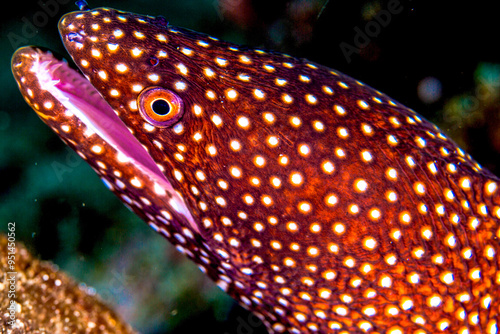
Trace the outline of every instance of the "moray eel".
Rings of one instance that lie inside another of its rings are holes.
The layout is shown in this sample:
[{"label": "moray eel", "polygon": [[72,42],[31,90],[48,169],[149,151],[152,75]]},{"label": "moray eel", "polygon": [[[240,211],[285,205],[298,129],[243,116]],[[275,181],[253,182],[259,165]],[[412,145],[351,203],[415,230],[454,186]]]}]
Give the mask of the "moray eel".
[{"label": "moray eel", "polygon": [[483,168],[435,126],[410,109],[366,85],[332,69],[283,54],[239,46],[209,36],[169,25],[163,17],[151,17],[104,8],[64,14],[58,26],[64,44],[83,76],[52,55],[35,47],[20,48],[12,58],[12,70],[24,97],[42,119],[92,167],[125,204],[174,245],[231,296],[262,319],[270,333],[497,333],[500,310],[500,210],[499,179]]}]

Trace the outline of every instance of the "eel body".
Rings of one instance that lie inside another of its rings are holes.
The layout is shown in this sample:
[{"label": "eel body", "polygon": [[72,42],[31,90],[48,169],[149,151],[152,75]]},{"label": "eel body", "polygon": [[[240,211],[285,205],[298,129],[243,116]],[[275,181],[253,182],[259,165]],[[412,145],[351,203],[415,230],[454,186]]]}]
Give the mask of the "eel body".
[{"label": "eel body", "polygon": [[91,166],[125,204],[199,266],[219,286],[262,319],[271,333],[497,333],[500,310],[500,210],[499,179],[483,168],[435,126],[410,109],[366,85],[332,69],[290,56],[231,44],[209,36],[169,25],[164,18],[139,15],[105,8],[67,13],[58,25],[64,45],[84,76],[46,52],[33,47],[20,48],[13,57],[12,70],[24,97],[42,119]]}]

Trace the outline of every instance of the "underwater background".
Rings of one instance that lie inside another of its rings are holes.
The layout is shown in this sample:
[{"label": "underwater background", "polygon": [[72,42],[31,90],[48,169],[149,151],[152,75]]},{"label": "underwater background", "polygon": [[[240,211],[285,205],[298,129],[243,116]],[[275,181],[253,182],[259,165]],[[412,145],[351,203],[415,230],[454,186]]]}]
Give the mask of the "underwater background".
[{"label": "underwater background", "polygon": [[[23,101],[10,70],[10,58],[17,46],[34,45],[48,48],[68,59],[57,32],[57,22],[64,13],[78,9],[73,1],[63,0],[9,2],[10,9],[3,8],[0,17],[0,231],[6,232],[8,222],[16,222],[16,239],[41,259],[50,261],[77,280],[92,288],[129,323],[143,334],[183,333],[209,330],[214,333],[258,334],[267,332],[249,314],[209,280],[188,260],[132,213],[104,186],[93,170],[58,138]],[[237,0],[89,1],[90,8],[103,6],[150,15],[163,15],[170,24],[206,33],[232,42],[284,52],[334,68],[375,88],[413,109],[436,124],[481,164],[500,176],[500,52],[498,46],[498,18],[493,2],[424,2],[404,0],[373,1]],[[390,8],[399,8],[394,13],[384,14]]]}]

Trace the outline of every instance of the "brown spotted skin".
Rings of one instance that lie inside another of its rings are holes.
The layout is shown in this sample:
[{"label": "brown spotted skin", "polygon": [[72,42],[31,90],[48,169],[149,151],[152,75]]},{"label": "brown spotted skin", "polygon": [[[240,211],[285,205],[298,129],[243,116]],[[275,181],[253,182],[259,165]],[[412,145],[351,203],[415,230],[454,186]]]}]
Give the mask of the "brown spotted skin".
[{"label": "brown spotted skin", "polygon": [[[153,192],[128,186],[114,191],[148,199],[151,205],[129,203],[152,227],[169,235],[171,240],[223,289],[263,319],[271,333],[494,333],[498,332],[500,305],[500,223],[500,200],[497,177],[482,168],[433,125],[409,109],[381,93],[345,75],[309,61],[234,45],[197,33],[167,25],[166,20],[101,8],[90,11],[69,13],[62,18],[59,26],[64,43],[76,64],[158,164],[171,184],[183,197],[199,230],[188,229],[180,216],[172,211],[168,220]],[[172,91],[183,103],[182,118],[168,127],[155,127],[140,114],[139,93],[154,85]],[[117,162],[115,157],[103,156],[113,167],[132,177],[134,170]],[[107,170],[94,169],[113,184],[121,177],[106,178]],[[79,143],[80,151],[89,151],[88,145]]]}]

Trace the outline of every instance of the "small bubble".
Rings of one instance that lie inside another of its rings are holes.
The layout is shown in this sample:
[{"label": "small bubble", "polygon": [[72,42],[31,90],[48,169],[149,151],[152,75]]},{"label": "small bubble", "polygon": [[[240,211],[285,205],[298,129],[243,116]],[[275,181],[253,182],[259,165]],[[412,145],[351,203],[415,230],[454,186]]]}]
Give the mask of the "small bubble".
[{"label": "small bubble", "polygon": [[427,104],[430,104],[436,102],[441,98],[442,92],[442,84],[437,78],[433,77],[426,77],[419,82],[417,89],[418,95],[421,101]]}]

